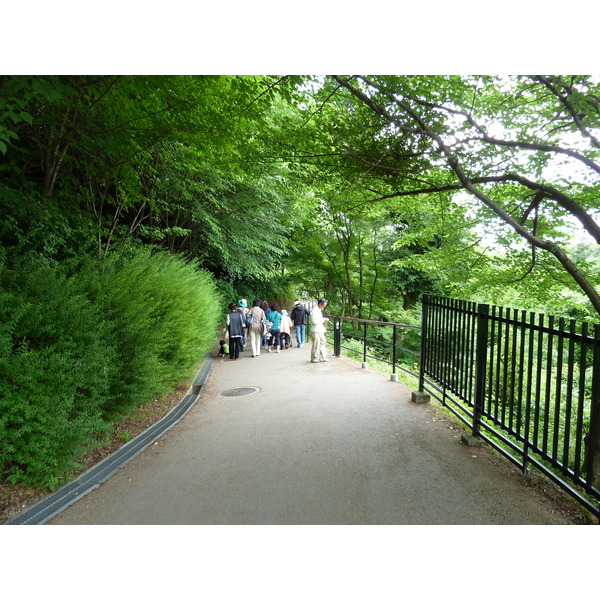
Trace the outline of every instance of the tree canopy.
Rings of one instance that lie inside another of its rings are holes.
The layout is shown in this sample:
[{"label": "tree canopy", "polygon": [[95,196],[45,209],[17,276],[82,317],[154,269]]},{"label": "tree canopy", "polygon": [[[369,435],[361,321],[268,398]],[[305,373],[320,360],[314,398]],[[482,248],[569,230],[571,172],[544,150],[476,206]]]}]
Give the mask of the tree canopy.
[{"label": "tree canopy", "polygon": [[87,253],[103,262],[115,248],[141,244],[194,258],[232,293],[274,295],[277,287],[328,295],[345,315],[391,318],[395,307],[412,307],[424,291],[470,297],[484,289],[493,297],[510,287],[522,305],[528,301],[542,306],[558,292],[577,297],[578,314],[599,314],[598,268],[593,254],[600,240],[598,223],[600,95],[598,78],[580,75],[541,76],[12,76],[0,78],[0,244],[7,261],[33,251],[61,264]]}]

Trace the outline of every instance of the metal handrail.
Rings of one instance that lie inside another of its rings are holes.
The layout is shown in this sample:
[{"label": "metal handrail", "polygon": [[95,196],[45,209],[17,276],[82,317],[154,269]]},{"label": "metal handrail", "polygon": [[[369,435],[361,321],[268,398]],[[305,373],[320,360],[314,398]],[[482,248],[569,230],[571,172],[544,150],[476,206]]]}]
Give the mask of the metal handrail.
[{"label": "metal handrail", "polygon": [[[418,390],[435,398],[478,436],[526,472],[531,465],[546,475],[597,517],[600,517],[600,505],[589,497],[600,499],[600,490],[593,474],[598,472],[598,467],[592,468],[594,456],[589,450],[590,435],[600,436],[600,324],[588,333],[588,325],[571,320],[567,328],[564,318],[555,327],[554,316],[544,321],[544,316],[494,306],[424,295],[421,326],[340,316],[329,316],[333,330],[333,354],[340,357],[343,349],[361,356],[365,367],[367,358],[391,365],[393,381],[398,369],[418,379]],[[398,330],[419,331],[419,351],[398,343]],[[419,357],[417,374],[397,363],[399,352]],[[377,327],[392,327],[392,340],[375,338],[369,331]],[[391,358],[382,358],[369,351],[374,347],[389,347]],[[362,351],[343,344],[346,338],[361,340]],[[554,388],[550,388],[550,374],[556,372],[558,378]],[[343,323],[352,323],[353,332],[343,331]],[[587,379],[591,379],[592,389],[584,392]],[[561,421],[560,427],[552,420],[553,416]],[[564,439],[559,439],[559,430],[564,432]]]},{"label": "metal handrail", "polygon": [[[340,356],[343,349],[356,354],[360,352],[348,346],[344,346],[342,342],[344,337],[361,340],[363,345],[362,352],[363,365],[365,365],[368,358],[381,363],[392,365],[392,378],[395,378],[397,369],[402,371],[418,379],[419,375],[398,364],[398,354],[403,352],[419,357],[421,352],[397,343],[397,333],[399,329],[406,329],[420,332],[421,326],[410,325],[391,322],[340,316],[329,316],[333,321],[333,337],[334,355]],[[369,337],[368,332],[368,326],[392,327],[392,341]],[[386,359],[369,353],[369,342],[373,346],[390,347],[391,360]],[[354,327],[358,325],[361,335],[342,331],[344,322],[352,323]]]}]

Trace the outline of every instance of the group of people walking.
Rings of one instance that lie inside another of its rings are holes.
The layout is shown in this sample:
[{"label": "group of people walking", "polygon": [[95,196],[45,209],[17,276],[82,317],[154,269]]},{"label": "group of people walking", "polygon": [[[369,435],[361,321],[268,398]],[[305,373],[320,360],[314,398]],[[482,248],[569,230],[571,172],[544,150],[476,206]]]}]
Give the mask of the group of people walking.
[{"label": "group of people walking", "polygon": [[266,301],[254,300],[252,308],[248,308],[246,299],[241,299],[236,303],[230,303],[227,318],[227,326],[229,337],[229,346],[221,339],[220,357],[229,354],[230,360],[237,360],[249,341],[253,358],[259,356],[263,347],[270,353],[274,347],[276,353],[293,346],[291,335],[292,326],[295,330],[297,347],[302,347],[305,343],[307,321],[310,322],[313,345],[311,351],[311,362],[327,362],[326,354],[325,323],[329,320],[321,314],[328,301],[321,298],[311,311],[303,305],[299,300],[295,300],[291,315],[284,308],[280,311],[277,302],[269,307]]}]

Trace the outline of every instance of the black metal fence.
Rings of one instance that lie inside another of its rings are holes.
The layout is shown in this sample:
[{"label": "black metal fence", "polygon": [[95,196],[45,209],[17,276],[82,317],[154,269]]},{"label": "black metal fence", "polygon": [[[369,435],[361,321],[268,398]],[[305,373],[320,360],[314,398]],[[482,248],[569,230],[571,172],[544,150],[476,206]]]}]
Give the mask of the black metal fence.
[{"label": "black metal fence", "polygon": [[588,324],[540,314],[426,295],[423,300],[422,335],[419,388],[439,400],[478,435],[525,470],[532,464],[566,490],[595,515],[600,517],[600,508],[593,499],[600,499],[600,491],[594,483],[594,474],[600,472],[593,447],[600,423],[600,324],[593,326],[593,332]]},{"label": "black metal fence", "polygon": [[472,431],[525,471],[532,465],[557,483],[596,516],[600,517],[599,498],[600,458],[592,446],[600,436],[600,326],[530,312],[426,295],[423,299],[422,327],[344,317],[333,317],[333,353],[339,357],[343,350],[366,363],[370,359],[390,365],[393,380],[398,369],[419,379],[419,390],[435,398],[456,415]]},{"label": "black metal fence", "polygon": [[[398,369],[416,378],[419,378],[420,336],[421,327],[388,322],[361,319],[346,317],[333,317],[333,351],[336,356],[340,356],[343,350],[362,358],[364,364],[370,359],[390,365],[394,379]],[[351,345],[347,344],[351,340],[356,342]]]}]

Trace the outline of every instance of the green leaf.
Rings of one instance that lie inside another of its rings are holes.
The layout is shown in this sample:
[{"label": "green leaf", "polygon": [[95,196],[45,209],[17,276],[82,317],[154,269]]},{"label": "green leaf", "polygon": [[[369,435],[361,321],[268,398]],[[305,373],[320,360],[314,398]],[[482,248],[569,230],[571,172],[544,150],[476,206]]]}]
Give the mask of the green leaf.
[{"label": "green leaf", "polygon": [[30,113],[23,111],[22,110],[19,114],[21,120],[27,122],[28,124],[32,124],[33,122],[33,117]]}]

